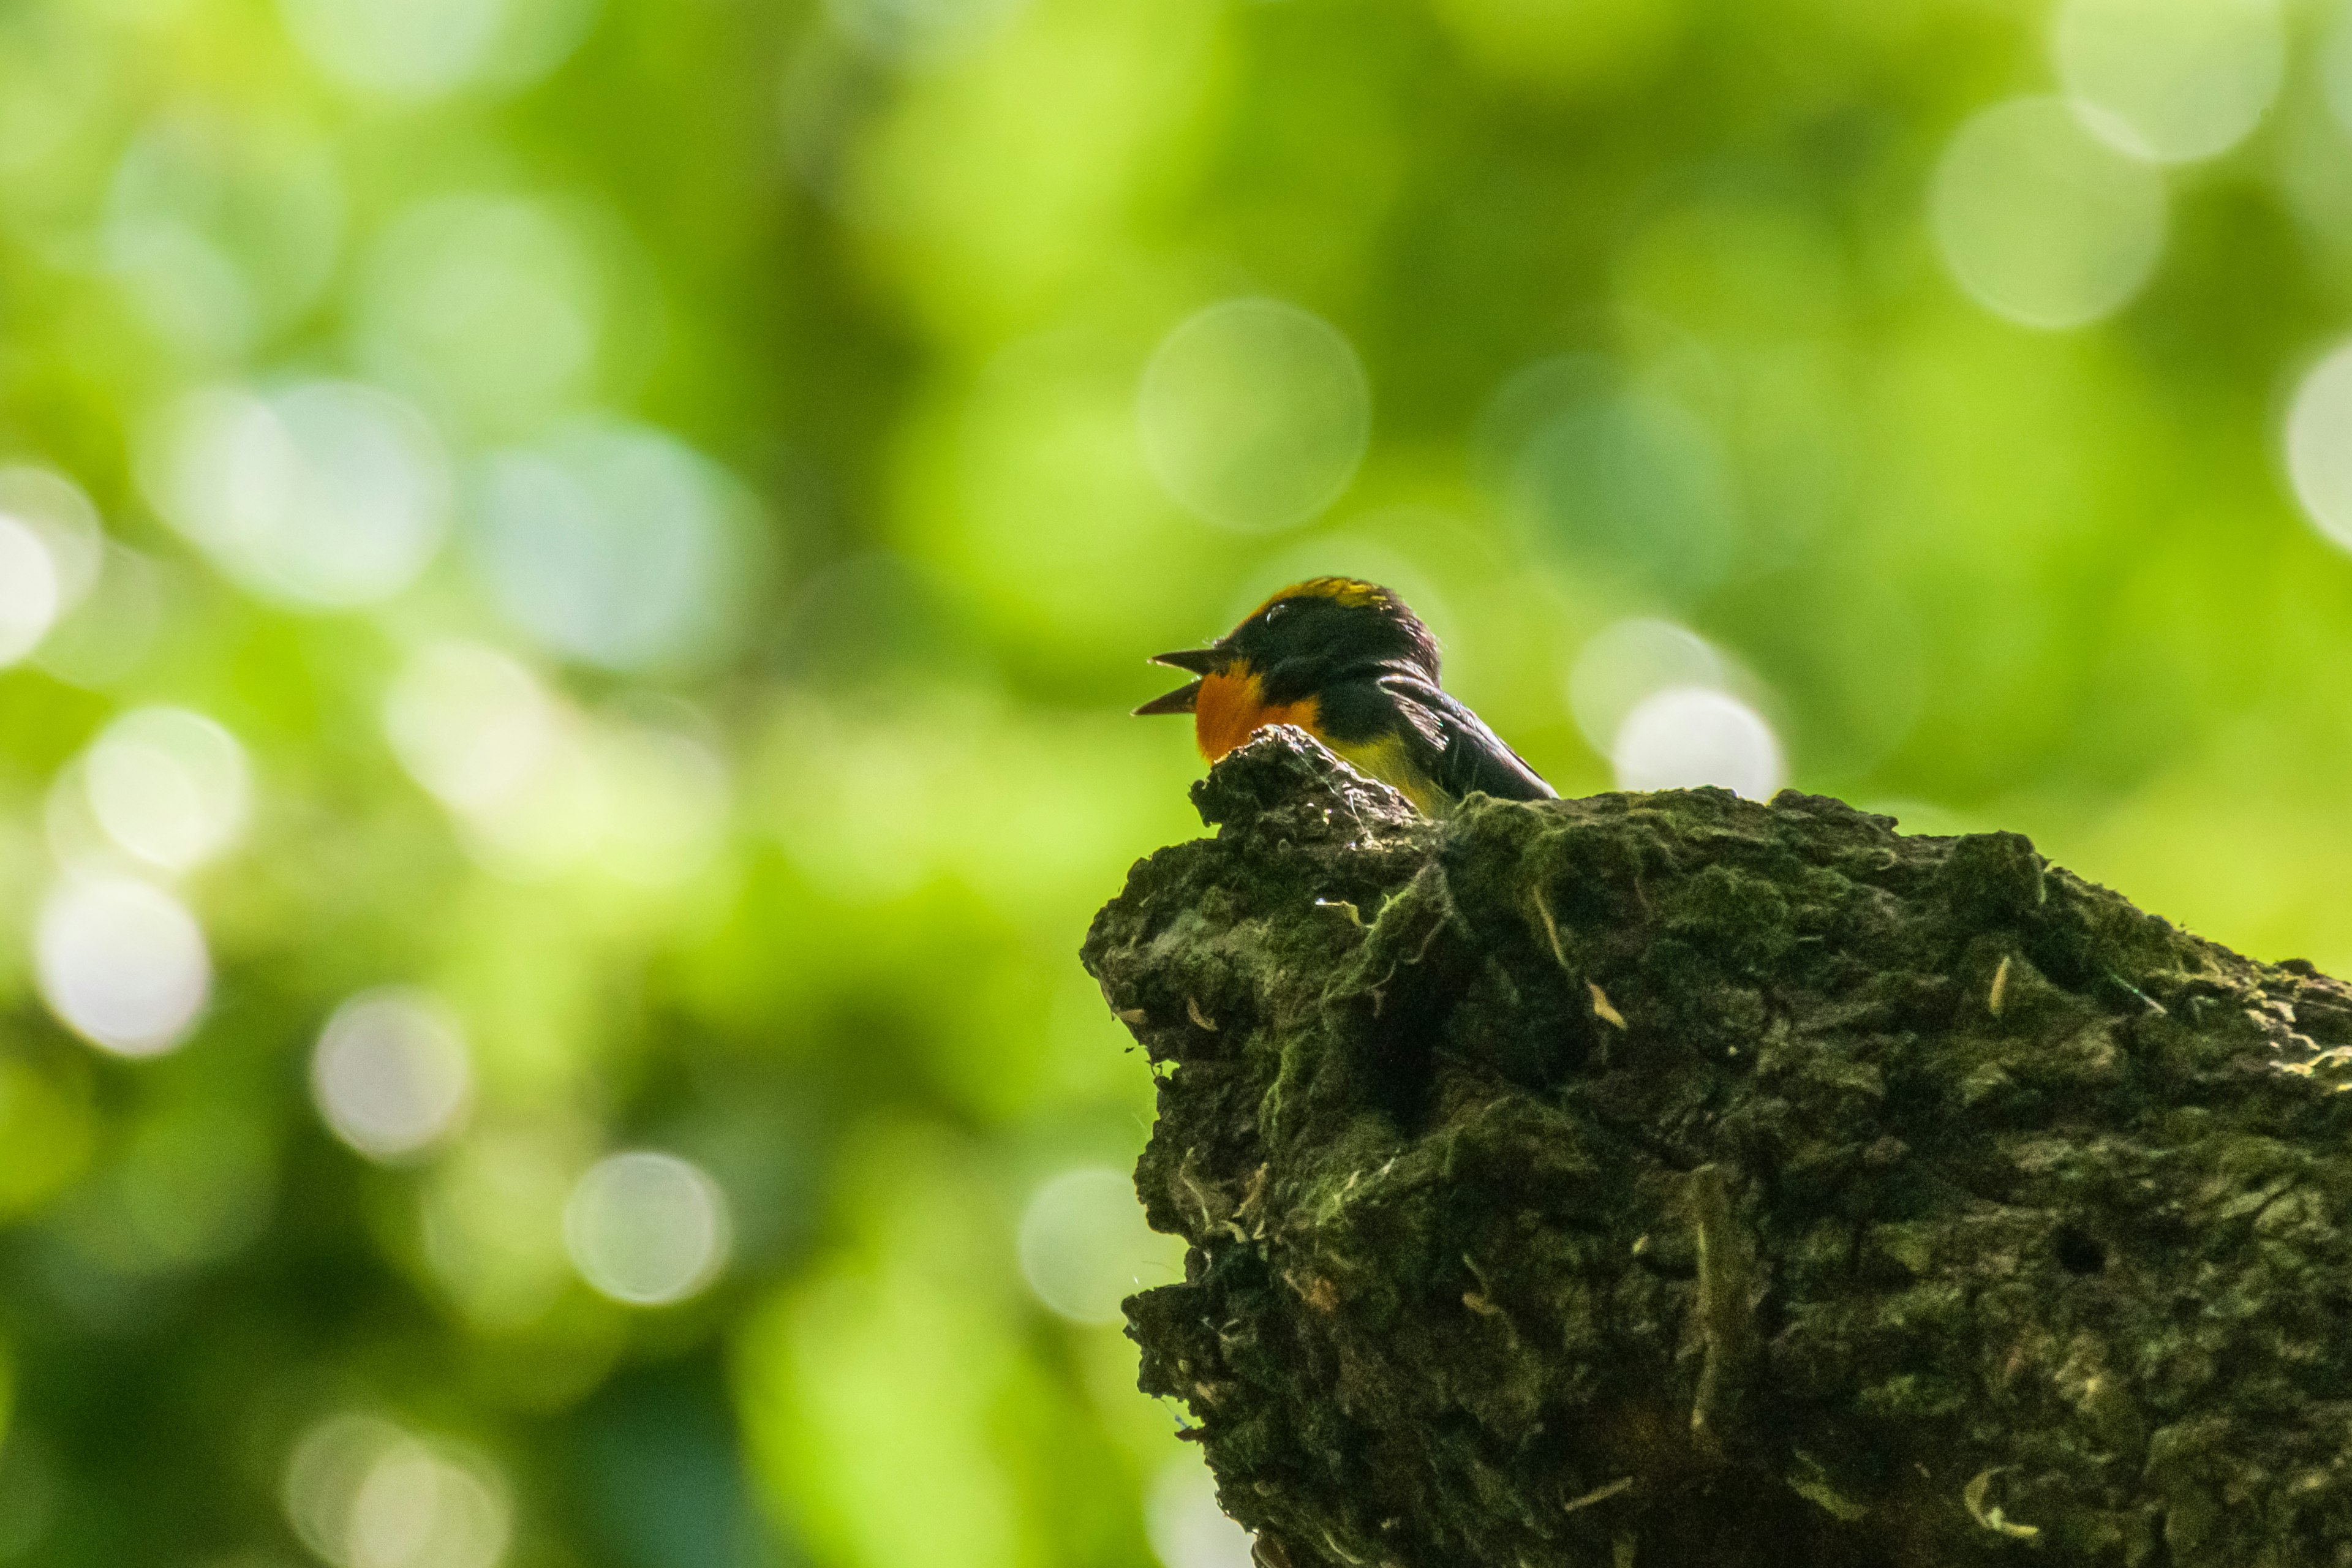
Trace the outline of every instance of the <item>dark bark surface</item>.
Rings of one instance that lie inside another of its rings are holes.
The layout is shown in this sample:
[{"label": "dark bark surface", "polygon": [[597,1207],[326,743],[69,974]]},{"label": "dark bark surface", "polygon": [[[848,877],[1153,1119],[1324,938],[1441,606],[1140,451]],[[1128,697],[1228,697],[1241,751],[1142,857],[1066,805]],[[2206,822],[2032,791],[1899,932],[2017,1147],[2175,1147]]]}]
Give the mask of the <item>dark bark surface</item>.
[{"label": "dark bark surface", "polygon": [[1152,1223],[1191,1243],[1186,1281],[1130,1299],[1146,1389],[1183,1402],[1232,1511],[1272,1563],[1448,1568],[1805,1565],[1941,1568],[2016,1561],[2145,1565],[2352,1564],[2352,990],[2298,963],[2262,965],[2189,935],[2042,860],[2021,836],[1913,837],[1834,801],[1785,793],[1768,807],[1712,790],[1467,807],[1435,824],[1286,729],[1234,752],[1195,791],[1217,834],[1141,861],[1089,934],[1084,958],[1160,1074],[1160,1119],[1137,1175]]}]

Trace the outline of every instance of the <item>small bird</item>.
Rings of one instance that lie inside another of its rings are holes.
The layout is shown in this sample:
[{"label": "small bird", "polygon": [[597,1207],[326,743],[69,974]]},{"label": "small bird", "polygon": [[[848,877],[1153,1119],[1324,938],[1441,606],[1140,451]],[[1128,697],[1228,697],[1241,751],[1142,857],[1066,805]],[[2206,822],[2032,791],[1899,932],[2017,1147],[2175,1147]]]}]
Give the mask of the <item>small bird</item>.
[{"label": "small bird", "polygon": [[1287,723],[1303,728],[1356,769],[1395,788],[1427,816],[1443,816],[1472,792],[1518,801],[1556,798],[1556,792],[1467,708],[1441,689],[1439,648],[1430,631],[1395,595],[1377,584],[1328,575],[1280,589],[1216,644],[1153,656],[1151,662],[1190,671],[1200,678],[1134,710],[1137,715],[1193,713],[1200,752],[1213,764],[1262,727]]}]

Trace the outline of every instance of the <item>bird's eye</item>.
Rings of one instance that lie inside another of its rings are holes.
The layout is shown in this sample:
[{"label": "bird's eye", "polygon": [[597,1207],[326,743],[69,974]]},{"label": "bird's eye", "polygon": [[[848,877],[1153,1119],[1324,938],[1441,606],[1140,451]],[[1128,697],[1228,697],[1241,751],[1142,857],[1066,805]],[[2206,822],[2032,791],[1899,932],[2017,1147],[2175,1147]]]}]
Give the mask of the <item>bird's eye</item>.
[{"label": "bird's eye", "polygon": [[1261,617],[1264,622],[1270,623],[1290,607],[1286,601],[1268,606]]}]

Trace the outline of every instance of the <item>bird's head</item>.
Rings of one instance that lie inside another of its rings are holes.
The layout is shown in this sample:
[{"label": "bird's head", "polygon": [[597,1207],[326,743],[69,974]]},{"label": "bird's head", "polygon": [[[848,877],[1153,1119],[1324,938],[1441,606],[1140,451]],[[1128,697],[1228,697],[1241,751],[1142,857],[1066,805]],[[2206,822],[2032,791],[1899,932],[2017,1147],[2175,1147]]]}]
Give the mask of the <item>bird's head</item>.
[{"label": "bird's head", "polygon": [[1318,577],[1279,590],[1213,645],[1155,655],[1152,661],[1192,672],[1199,678],[1134,710],[1139,715],[1195,713],[1202,751],[1213,760],[1256,728],[1274,722],[1303,722],[1312,730],[1312,714],[1303,709],[1325,688],[1355,674],[1398,668],[1412,668],[1434,682],[1440,667],[1436,640],[1401,599],[1379,584],[1346,577]]}]

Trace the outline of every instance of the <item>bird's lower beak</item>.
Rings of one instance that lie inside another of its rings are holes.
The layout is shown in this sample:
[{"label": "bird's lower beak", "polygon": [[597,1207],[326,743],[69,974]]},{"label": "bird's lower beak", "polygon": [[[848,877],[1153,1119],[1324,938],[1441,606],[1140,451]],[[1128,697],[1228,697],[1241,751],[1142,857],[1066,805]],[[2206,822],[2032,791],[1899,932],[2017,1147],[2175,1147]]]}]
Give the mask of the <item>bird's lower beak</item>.
[{"label": "bird's lower beak", "polygon": [[1146,702],[1131,711],[1138,716],[1193,713],[1202,680],[1195,679],[1182,687]]},{"label": "bird's lower beak", "polygon": [[[1227,663],[1229,656],[1216,647],[1198,647],[1176,650],[1153,656],[1150,662],[1173,667],[1204,678]],[[1202,681],[1198,679],[1134,709],[1135,716],[1193,713]]]}]

